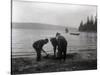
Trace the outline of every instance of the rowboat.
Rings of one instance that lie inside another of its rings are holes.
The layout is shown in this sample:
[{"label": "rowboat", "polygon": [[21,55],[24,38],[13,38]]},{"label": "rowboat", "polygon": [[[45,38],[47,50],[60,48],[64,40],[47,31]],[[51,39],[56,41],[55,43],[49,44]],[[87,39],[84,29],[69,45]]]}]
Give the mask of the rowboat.
[{"label": "rowboat", "polygon": [[70,35],[80,35],[80,33],[70,33]]}]

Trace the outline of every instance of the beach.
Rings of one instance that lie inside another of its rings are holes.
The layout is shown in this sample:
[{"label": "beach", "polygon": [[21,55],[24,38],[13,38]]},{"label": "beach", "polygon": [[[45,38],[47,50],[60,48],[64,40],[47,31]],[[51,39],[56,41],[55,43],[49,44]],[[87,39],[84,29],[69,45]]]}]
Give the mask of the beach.
[{"label": "beach", "polygon": [[[80,35],[76,36],[77,35],[70,35],[70,33],[66,33],[62,30],[56,30],[36,29],[13,29],[12,41],[11,65],[11,73],[14,74],[23,74],[40,73],[55,72],[70,71],[87,70],[92,70],[97,69],[97,37],[96,33],[94,33],[80,32]],[[66,39],[68,41],[67,52],[66,61],[64,62],[57,59],[53,57],[53,47],[50,41],[48,41],[50,42],[43,47],[43,49],[50,55],[48,56],[50,57],[46,58],[44,53],[42,53],[42,57],[40,62],[37,62],[36,59],[36,53],[32,45],[36,40],[39,40],[47,37],[49,40],[50,38],[55,36],[56,32],[60,32]],[[72,29],[72,31],[70,30],[72,33],[73,31]]]},{"label": "beach", "polygon": [[16,74],[23,74],[38,73],[53,72],[67,71],[71,71],[86,70],[96,70],[97,68],[97,50],[95,49],[85,49],[83,50],[79,50],[75,52],[67,53],[66,60],[65,62],[57,60],[57,59],[52,56],[54,55],[49,55],[49,57],[42,56],[42,60],[39,62],[36,61],[36,58],[30,57],[21,57],[13,58],[12,56],[11,60],[12,58],[12,65],[11,63],[12,67],[11,72],[13,75]]}]

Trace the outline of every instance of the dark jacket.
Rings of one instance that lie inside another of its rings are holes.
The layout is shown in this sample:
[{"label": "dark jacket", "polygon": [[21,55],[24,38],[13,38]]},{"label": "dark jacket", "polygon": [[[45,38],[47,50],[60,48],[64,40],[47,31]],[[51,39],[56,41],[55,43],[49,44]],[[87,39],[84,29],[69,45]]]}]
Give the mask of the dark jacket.
[{"label": "dark jacket", "polygon": [[39,40],[33,43],[33,47],[36,49],[40,49],[38,50],[42,49],[45,43],[44,40]]},{"label": "dark jacket", "polygon": [[56,47],[58,43],[57,42],[56,38],[55,37],[50,39],[51,43],[54,47]]},{"label": "dark jacket", "polygon": [[58,47],[66,47],[67,46],[67,42],[65,38],[64,37],[60,35],[60,36],[57,37],[58,45]]}]

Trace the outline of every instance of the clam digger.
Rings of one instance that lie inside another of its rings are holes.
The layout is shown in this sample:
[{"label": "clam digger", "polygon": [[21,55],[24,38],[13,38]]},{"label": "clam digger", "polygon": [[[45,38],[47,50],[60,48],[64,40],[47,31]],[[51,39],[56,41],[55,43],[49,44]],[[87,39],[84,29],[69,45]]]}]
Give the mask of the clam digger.
[{"label": "clam digger", "polygon": [[[50,38],[51,43],[53,47],[54,53],[54,57],[60,60],[66,61],[64,60],[66,60],[67,46],[67,41],[60,33],[56,33],[56,37]],[[41,59],[41,51],[45,53],[47,58],[49,55],[50,54],[47,54],[45,50],[43,48],[44,45],[48,43],[48,39],[42,39],[40,40],[39,40],[33,43],[33,47],[35,50],[37,54],[37,59],[35,60],[40,61]],[[58,52],[56,52],[57,49]]]},{"label": "clam digger", "polygon": [[43,48],[44,45],[48,43],[48,39],[40,39],[42,40],[35,41],[32,46],[33,46],[33,47],[35,50],[37,54],[37,58],[36,59],[37,61],[41,61],[41,51],[45,53],[47,57],[48,55],[44,49]]}]

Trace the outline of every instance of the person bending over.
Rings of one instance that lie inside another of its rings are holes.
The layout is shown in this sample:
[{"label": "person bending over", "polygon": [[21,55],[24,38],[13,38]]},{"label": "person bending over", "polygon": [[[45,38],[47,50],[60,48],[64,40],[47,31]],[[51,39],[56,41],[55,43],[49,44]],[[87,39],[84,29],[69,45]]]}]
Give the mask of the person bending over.
[{"label": "person bending over", "polygon": [[58,46],[57,42],[56,37],[51,37],[53,38],[50,38],[51,43],[53,47],[54,53],[54,57],[56,57],[56,54],[57,44]]},{"label": "person bending over", "polygon": [[37,58],[36,59],[37,61],[41,61],[41,51],[43,51],[47,56],[48,54],[43,50],[43,46],[48,43],[48,39],[43,39],[36,41],[33,43],[33,47],[35,50],[37,54]]}]

